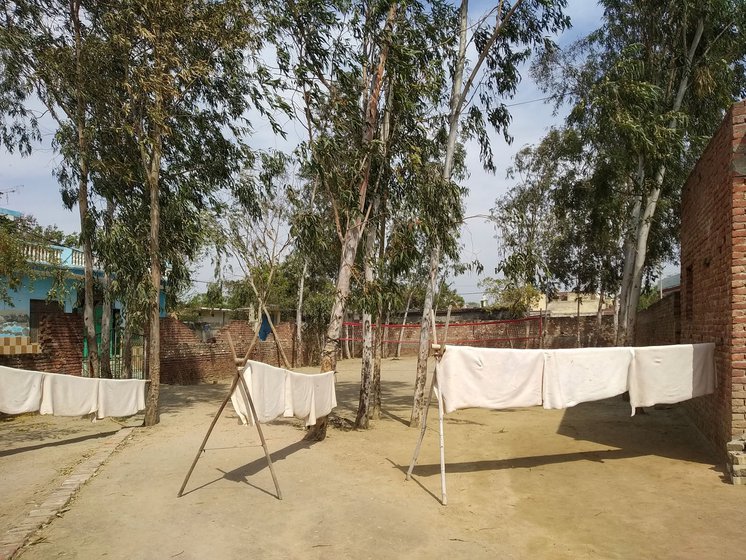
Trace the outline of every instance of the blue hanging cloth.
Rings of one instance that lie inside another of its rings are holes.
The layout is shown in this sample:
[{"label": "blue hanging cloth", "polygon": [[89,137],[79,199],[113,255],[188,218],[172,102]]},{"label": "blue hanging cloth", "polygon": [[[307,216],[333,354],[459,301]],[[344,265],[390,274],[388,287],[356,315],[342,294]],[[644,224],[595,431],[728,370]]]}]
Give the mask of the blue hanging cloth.
[{"label": "blue hanging cloth", "polygon": [[262,321],[258,336],[261,341],[265,341],[268,335],[272,332],[267,315],[263,313],[262,317]]}]

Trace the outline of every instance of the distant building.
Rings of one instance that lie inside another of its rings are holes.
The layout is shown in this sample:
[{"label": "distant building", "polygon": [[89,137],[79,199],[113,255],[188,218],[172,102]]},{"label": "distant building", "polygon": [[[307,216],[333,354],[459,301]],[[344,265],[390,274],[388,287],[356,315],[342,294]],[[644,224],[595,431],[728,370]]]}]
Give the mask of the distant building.
[{"label": "distant building", "polygon": [[[548,303],[546,294],[541,294],[538,303],[531,307],[531,312],[544,312],[552,316],[574,316],[578,314],[583,315],[594,315],[598,313],[599,299],[599,295],[594,293],[582,293],[578,295],[576,292],[557,292]],[[613,309],[613,301],[610,299],[603,301],[602,308],[602,312],[610,313]],[[580,305],[578,311],[578,298]]]},{"label": "distant building", "polygon": [[[24,277],[16,290],[9,290],[10,303],[0,302],[0,354],[38,353],[38,333],[41,317],[46,314],[55,313],[72,313],[81,310],[84,304],[83,288],[84,284],[84,259],[82,250],[77,248],[31,243],[27,243],[23,249],[26,260],[31,266],[32,272]],[[113,315],[112,328],[112,348],[116,347],[121,306],[120,302],[115,301],[112,306]],[[97,334],[100,338],[101,331],[102,302],[96,300],[94,311]],[[21,214],[16,211],[0,208],[0,214],[11,219],[21,218]],[[165,317],[165,294],[162,290],[160,294],[161,315]],[[56,285],[53,273],[57,273],[61,268],[63,272],[63,282]],[[93,270],[95,276],[101,277],[104,273],[98,268]],[[86,348],[83,355],[87,355]]]}]

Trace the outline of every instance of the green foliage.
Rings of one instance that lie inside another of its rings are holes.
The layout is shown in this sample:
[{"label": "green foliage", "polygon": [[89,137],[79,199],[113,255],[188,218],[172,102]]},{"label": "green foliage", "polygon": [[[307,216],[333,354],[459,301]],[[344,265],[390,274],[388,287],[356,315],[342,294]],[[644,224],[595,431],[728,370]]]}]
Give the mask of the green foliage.
[{"label": "green foliage", "polygon": [[640,299],[638,303],[638,310],[642,310],[646,309],[661,299],[659,287],[648,285],[641,291]]},{"label": "green foliage", "polygon": [[494,309],[507,309],[513,318],[520,318],[525,316],[539,301],[541,296],[541,292],[530,284],[518,285],[506,280],[487,277],[478,284],[483,291],[488,300],[490,307]]}]

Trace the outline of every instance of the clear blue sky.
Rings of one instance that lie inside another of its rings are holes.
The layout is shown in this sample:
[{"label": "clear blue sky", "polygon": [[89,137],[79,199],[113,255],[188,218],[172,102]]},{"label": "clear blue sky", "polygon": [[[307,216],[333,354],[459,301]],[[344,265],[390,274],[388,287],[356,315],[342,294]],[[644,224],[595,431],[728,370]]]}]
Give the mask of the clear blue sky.
[{"label": "clear blue sky", "polygon": [[[470,172],[466,215],[487,214],[496,201],[512,184],[505,176],[505,170],[510,166],[513,155],[524,145],[538,143],[550,126],[561,123],[561,116],[553,116],[551,107],[537,100],[544,96],[531,80],[526,67],[522,73],[524,78],[514,99],[507,100],[513,119],[510,129],[515,141],[510,145],[506,144],[500,135],[492,134],[492,144],[497,171],[494,175],[484,172],[478,158],[479,150],[473,145],[468,151],[468,165]],[[66,232],[80,231],[77,207],[71,212],[63,207],[57,182],[52,173],[60,159],[50,145],[55,128],[52,119],[44,118],[41,122],[44,141],[35,148],[31,156],[22,158],[16,154],[0,153],[0,193],[18,189],[0,197],[0,207],[6,207],[35,216],[41,225],[55,224]],[[480,259],[487,275],[493,275],[498,257],[493,223],[478,219],[468,220],[462,230],[463,260]],[[586,34],[598,26],[603,11],[595,2],[584,0],[569,0],[568,12],[574,27],[556,39],[563,45]],[[256,121],[255,134],[250,143],[258,148],[282,148],[288,145],[273,136],[268,126]],[[453,279],[452,284],[468,301],[479,301],[478,276],[471,274]],[[197,267],[196,279],[205,283],[212,278],[212,267],[208,264]],[[490,4],[486,2],[472,3],[471,11],[475,18],[489,9]],[[291,138],[302,134],[290,122],[285,126]],[[205,284],[196,284],[196,290],[202,291]]]}]

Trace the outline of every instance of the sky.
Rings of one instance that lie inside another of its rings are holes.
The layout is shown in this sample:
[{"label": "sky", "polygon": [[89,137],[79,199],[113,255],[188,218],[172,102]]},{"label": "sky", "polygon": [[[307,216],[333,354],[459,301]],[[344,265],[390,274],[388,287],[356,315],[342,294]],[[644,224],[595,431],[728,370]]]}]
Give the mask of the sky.
[{"label": "sky", "polygon": [[[538,143],[551,126],[561,124],[564,114],[553,115],[553,108],[540,100],[546,96],[532,80],[526,67],[521,72],[523,79],[514,98],[503,100],[508,106],[513,120],[508,130],[515,140],[509,146],[500,134],[491,132],[492,149],[497,170],[495,174],[485,172],[479,160],[479,148],[475,145],[467,145],[467,161],[469,176],[465,183],[469,190],[466,202],[466,216],[489,213],[498,198],[504,195],[514,182],[506,178],[506,170],[511,166],[513,157],[523,146]],[[34,147],[32,155],[25,157],[0,151],[0,206],[33,215],[41,225],[56,225],[65,232],[80,231],[77,207],[70,211],[63,206],[58,185],[52,172],[61,160],[50,146],[54,131],[54,122],[47,118],[41,121],[42,142]],[[483,276],[494,276],[499,259],[494,223],[480,217],[465,221],[461,231],[462,261],[479,259],[485,269],[481,277],[473,273],[449,279],[451,286],[468,301],[479,301],[481,294],[478,283]],[[554,39],[562,46],[570,43],[598,27],[603,10],[596,3],[588,0],[569,0],[567,10],[574,27]],[[288,148],[288,143],[274,136],[268,124],[256,122],[250,144],[258,149],[274,148],[279,149]],[[213,279],[213,269],[209,262],[195,265],[195,291],[204,291],[206,283]],[[304,132],[291,121],[285,124],[289,139],[300,137]],[[471,12],[475,18],[489,9],[489,2],[472,3]]]}]

